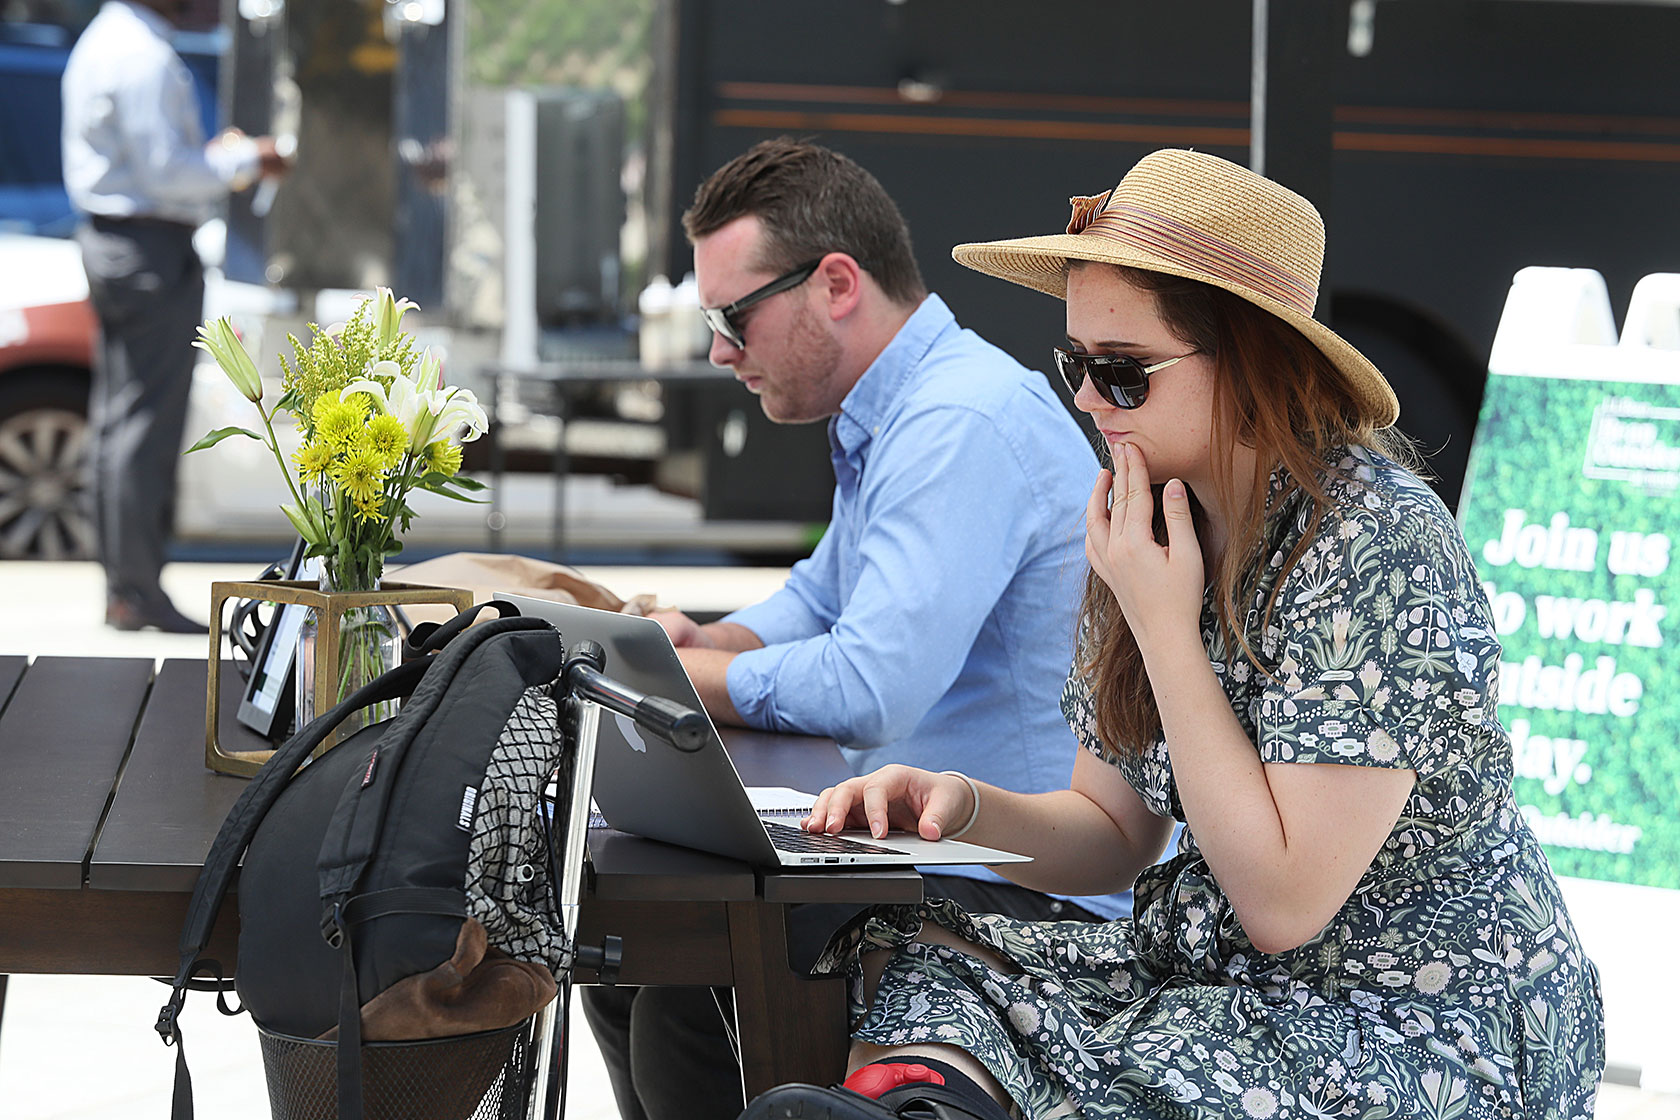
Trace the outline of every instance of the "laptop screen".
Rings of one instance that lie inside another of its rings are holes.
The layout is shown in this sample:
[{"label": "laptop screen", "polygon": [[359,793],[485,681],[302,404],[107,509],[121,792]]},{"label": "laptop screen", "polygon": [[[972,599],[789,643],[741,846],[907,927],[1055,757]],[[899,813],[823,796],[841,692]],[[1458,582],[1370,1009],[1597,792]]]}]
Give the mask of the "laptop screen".
[{"label": "laptop screen", "polygon": [[[595,765],[594,800],[609,824],[620,830],[727,855],[758,865],[776,865],[776,856],[744,786],[709,717],[707,742],[698,751],[684,752],[642,730],[631,718],[602,710]],[[553,622],[568,647],[581,639],[598,642],[606,653],[603,673],[641,692],[673,700],[704,714],[705,710],[664,629],[652,619],[510,594],[495,596],[515,603],[525,615]]]}]

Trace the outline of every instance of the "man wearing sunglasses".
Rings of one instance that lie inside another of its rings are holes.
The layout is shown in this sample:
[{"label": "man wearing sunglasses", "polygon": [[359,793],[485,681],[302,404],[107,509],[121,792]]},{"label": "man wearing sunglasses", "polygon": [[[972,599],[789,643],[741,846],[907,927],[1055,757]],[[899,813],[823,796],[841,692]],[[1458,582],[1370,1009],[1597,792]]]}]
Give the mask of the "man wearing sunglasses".
[{"label": "man wearing sunglasses", "polygon": [[[717,366],[731,369],[774,422],[827,421],[837,484],[830,527],[816,550],[771,598],[702,627],[676,611],[660,615],[713,718],[747,726],[832,736],[859,774],[895,762],[960,771],[1007,788],[1032,792],[1066,786],[1077,748],[1057,705],[1072,653],[1075,611],[1083,574],[1083,506],[1098,467],[1088,443],[1045,379],[965,329],[922,281],[903,219],[879,183],[853,161],[819,146],[782,139],[759,144],[708,178],[684,218]],[[709,989],[584,989],[583,1003],[609,1069],[623,1120],[733,1120],[743,1106],[740,1078],[713,994]],[[1009,884],[979,866],[925,875],[925,894],[955,898],[973,910],[1044,919],[1104,919],[1130,912],[1129,896],[1059,899]],[[813,947],[834,927],[833,915],[808,914]]]}]

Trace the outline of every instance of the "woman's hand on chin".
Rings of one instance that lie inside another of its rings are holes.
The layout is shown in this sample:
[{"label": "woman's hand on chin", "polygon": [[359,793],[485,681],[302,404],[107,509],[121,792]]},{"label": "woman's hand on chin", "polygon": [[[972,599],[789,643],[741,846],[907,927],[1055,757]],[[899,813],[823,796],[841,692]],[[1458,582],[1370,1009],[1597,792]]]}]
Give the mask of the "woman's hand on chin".
[{"label": "woman's hand on chin", "polygon": [[1110,589],[1145,655],[1153,643],[1171,635],[1198,634],[1204,583],[1203,558],[1192,520],[1188,494],[1181,480],[1170,479],[1164,488],[1162,506],[1167,529],[1167,545],[1157,544],[1152,528],[1154,505],[1148,468],[1141,450],[1127,442],[1116,447],[1114,472],[1101,471],[1087,507],[1086,557],[1097,574]]}]

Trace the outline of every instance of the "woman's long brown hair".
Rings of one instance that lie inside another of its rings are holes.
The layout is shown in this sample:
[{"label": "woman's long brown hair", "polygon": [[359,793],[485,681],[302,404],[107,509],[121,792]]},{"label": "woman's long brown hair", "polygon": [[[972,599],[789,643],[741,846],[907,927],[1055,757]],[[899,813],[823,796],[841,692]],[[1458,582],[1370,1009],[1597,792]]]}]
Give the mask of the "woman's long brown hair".
[{"label": "woman's long brown hair", "polygon": [[[1117,267],[1126,282],[1153,295],[1161,320],[1180,341],[1213,358],[1215,370],[1212,435],[1215,499],[1233,518],[1222,553],[1204,557],[1217,609],[1217,623],[1227,642],[1262,673],[1269,673],[1239,625],[1264,565],[1264,529],[1267,516],[1300,493],[1310,502],[1308,529],[1286,559],[1283,572],[1289,571],[1315,537],[1329,505],[1320,477],[1329,451],[1342,446],[1369,446],[1409,466],[1416,461],[1408,442],[1392,429],[1379,430],[1362,411],[1339,371],[1322,352],[1286,322],[1217,287],[1171,275]],[[1088,572],[1081,611],[1081,645],[1078,668],[1093,693],[1098,736],[1110,751],[1135,756],[1155,741],[1163,727],[1138,645],[1108,586],[1093,572]],[[1234,449],[1239,443],[1256,451],[1254,475],[1245,481],[1233,478]],[[1267,503],[1270,473],[1281,465],[1287,485]],[[1164,540],[1159,482],[1154,487],[1157,537]],[[1206,546],[1205,521],[1192,494],[1198,534]]]}]

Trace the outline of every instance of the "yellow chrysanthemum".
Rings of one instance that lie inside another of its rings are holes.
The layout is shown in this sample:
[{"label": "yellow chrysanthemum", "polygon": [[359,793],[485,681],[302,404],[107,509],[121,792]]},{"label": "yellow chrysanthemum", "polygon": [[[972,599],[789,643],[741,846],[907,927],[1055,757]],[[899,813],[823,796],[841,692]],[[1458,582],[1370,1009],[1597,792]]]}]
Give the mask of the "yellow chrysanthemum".
[{"label": "yellow chrysanthemum", "polygon": [[359,521],[368,522],[382,519],[384,515],[384,498],[382,492],[378,492],[365,501],[359,498],[353,498],[352,504],[355,518]]},{"label": "yellow chrysanthemum", "polygon": [[385,473],[378,453],[364,441],[362,446],[353,446],[332,466],[331,475],[340,490],[359,503],[368,503],[382,493]]},{"label": "yellow chrysanthemum", "polygon": [[361,425],[346,437],[340,450],[341,454],[346,455],[355,452],[367,452],[378,456],[379,452],[367,427]]},{"label": "yellow chrysanthemum", "polygon": [[311,407],[310,416],[312,423],[319,424],[320,420],[333,408],[340,404],[340,394],[336,389],[318,394]]},{"label": "yellow chrysanthemum", "polygon": [[371,403],[365,394],[355,393],[345,400],[335,391],[322,394],[315,403],[313,414],[316,440],[337,451],[345,449],[355,437],[365,431],[364,425]]},{"label": "yellow chrysanthemum", "polygon": [[438,440],[427,446],[424,453],[427,469],[446,476],[453,476],[459,471],[462,461],[462,449],[448,440]]},{"label": "yellow chrysanthemum", "polygon": [[310,481],[318,479],[327,473],[333,461],[334,453],[330,448],[318,443],[310,443],[300,446],[293,456],[300,479]]},{"label": "yellow chrysanthemum", "polygon": [[372,417],[366,428],[370,443],[388,470],[395,467],[401,460],[407,448],[409,437],[406,428],[398,418],[387,413],[380,413]]}]

